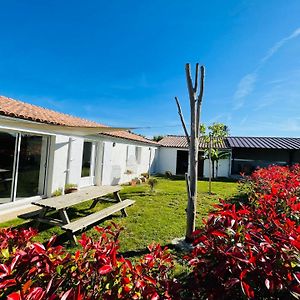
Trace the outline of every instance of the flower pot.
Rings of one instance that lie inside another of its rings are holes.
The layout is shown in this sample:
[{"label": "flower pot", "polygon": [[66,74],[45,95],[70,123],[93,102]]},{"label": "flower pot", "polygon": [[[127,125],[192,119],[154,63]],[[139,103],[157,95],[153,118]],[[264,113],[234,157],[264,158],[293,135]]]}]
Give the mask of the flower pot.
[{"label": "flower pot", "polygon": [[73,187],[75,188],[69,188],[65,190],[65,194],[73,193],[79,190],[77,189],[79,188]]}]

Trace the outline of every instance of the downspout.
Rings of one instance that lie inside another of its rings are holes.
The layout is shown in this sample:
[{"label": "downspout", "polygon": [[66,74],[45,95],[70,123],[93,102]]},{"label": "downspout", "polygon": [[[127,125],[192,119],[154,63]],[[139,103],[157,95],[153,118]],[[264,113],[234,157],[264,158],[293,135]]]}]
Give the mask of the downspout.
[{"label": "downspout", "polygon": [[71,160],[72,146],[72,142],[74,141],[70,136],[68,143],[68,148],[67,161],[66,176],[66,180],[65,184],[69,184],[70,182],[70,170],[71,164],[72,158]]},{"label": "downspout", "polygon": [[152,154],[151,147],[149,147],[149,153],[150,151],[149,158],[149,163],[148,172],[150,178],[151,175],[151,164]]}]

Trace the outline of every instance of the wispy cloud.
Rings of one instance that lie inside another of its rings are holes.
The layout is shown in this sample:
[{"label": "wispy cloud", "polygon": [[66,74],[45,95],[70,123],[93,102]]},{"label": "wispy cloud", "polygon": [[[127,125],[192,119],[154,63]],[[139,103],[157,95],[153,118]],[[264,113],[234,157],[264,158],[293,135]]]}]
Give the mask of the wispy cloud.
[{"label": "wispy cloud", "polygon": [[293,39],[298,37],[300,34],[300,27],[295,30],[294,31],[293,33],[279,41],[271,48],[270,48],[268,52],[262,59],[260,63],[263,64],[271,58],[281,47],[289,41]]},{"label": "wispy cloud", "polygon": [[244,76],[240,81],[237,87],[236,91],[234,95],[234,105],[233,110],[237,110],[244,106],[245,101],[246,97],[250,95],[254,89],[257,81],[259,69],[277,52],[281,49],[280,48],[284,46],[287,42],[296,38],[300,35],[300,27],[295,30],[288,36],[284,38],[277,42],[274,46],[270,48],[266,55],[261,59],[256,69],[252,72]]},{"label": "wispy cloud", "polygon": [[245,98],[253,91],[257,77],[257,76],[256,72],[253,72],[246,75],[241,79],[239,83],[236,91],[234,95],[234,110],[240,109],[244,104]]}]

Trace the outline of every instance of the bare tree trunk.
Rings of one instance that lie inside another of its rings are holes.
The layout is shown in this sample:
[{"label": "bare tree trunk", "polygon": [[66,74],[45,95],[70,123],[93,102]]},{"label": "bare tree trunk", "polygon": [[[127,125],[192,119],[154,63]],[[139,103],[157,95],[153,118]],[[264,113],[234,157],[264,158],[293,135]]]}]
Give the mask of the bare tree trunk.
[{"label": "bare tree trunk", "polygon": [[216,178],[218,178],[218,174],[219,162],[220,161],[216,160]]},{"label": "bare tree trunk", "polygon": [[216,161],[212,160],[212,177],[214,180],[215,176],[215,162]]},{"label": "bare tree trunk", "polygon": [[212,191],[211,187],[212,173],[212,162],[211,157],[212,139],[210,134],[209,136],[209,193],[210,195]]},{"label": "bare tree trunk", "polygon": [[197,199],[198,161],[199,142],[200,130],[200,120],[201,106],[203,97],[204,85],[204,68],[205,67],[201,66],[200,85],[199,95],[198,92],[198,83],[199,65],[197,62],[196,67],[194,87],[191,76],[190,64],[186,64],[185,70],[186,74],[187,84],[190,101],[190,136],[188,133],[178,98],[176,96],[175,98],[178,109],[178,111],[186,137],[188,142],[189,148],[189,163],[188,174],[186,174],[187,191],[188,195],[187,212],[186,242],[190,242],[194,239],[192,234],[195,229]]}]

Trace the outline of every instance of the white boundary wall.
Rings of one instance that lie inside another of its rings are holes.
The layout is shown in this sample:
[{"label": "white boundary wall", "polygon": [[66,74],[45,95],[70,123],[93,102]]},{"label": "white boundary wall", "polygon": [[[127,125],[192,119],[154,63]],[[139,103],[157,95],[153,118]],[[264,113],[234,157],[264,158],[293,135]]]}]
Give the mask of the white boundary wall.
[{"label": "white boundary wall", "polygon": [[[177,158],[177,152],[178,150],[185,151],[185,149],[180,148],[164,147],[160,147],[159,152],[157,163],[157,167],[156,171],[161,174],[165,174],[165,172],[169,171],[174,175],[176,174]],[[219,163],[218,176],[221,177],[229,177],[230,175],[231,165],[231,158],[229,157],[230,158],[220,160]],[[209,162],[207,158],[205,161],[204,159],[204,168],[203,173],[204,177],[209,177]]]},{"label": "white boundary wall", "polygon": [[177,156],[177,150],[183,150],[178,148],[174,148],[160,147],[158,155],[157,166],[156,171],[161,174],[166,174],[164,173],[168,171],[170,172],[174,175],[176,174]]}]

